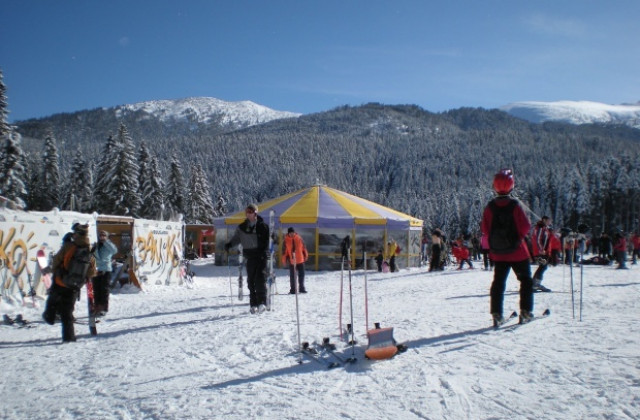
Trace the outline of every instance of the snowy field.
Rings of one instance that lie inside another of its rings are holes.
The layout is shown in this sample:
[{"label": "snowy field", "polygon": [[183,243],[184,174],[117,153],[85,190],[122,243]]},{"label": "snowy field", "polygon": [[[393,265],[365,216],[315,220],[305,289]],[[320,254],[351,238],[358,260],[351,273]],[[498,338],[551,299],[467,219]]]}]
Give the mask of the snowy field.
[{"label": "snowy field", "polygon": [[[640,419],[640,273],[636,265],[627,270],[588,266],[584,267],[582,321],[579,321],[580,269],[574,269],[575,314],[573,318],[569,267],[559,266],[548,270],[543,283],[555,292],[535,294],[536,315],[550,307],[551,316],[517,328],[494,331],[490,326],[488,289],[493,275],[480,269],[432,273],[416,268],[390,274],[368,272],[369,325],[393,326],[395,338],[410,348],[392,360],[372,362],[362,357],[367,343],[363,271],[352,273],[354,325],[358,343],[353,349],[340,340],[338,315],[340,272],[307,272],[307,295],[300,295],[301,339],[312,342],[329,336],[344,356],[355,352],[358,363],[330,370],[308,359],[298,365],[295,296],[283,294],[289,291],[287,271],[279,270],[275,311],[250,316],[247,301],[229,297],[230,269],[195,261],[196,287],[190,290],[182,286],[147,286],[144,292],[125,290],[112,294],[110,315],[98,325],[99,335],[91,338],[86,325],[76,324],[77,343],[61,344],[60,325],[48,326],[40,321],[41,309],[16,307],[3,303],[0,312],[14,316],[22,312],[34,327],[1,326],[0,352],[2,362],[0,419],[461,419]],[[518,309],[517,281],[511,273],[505,299],[505,313]],[[349,322],[348,278],[345,274],[343,324]],[[86,322],[86,296],[75,306],[78,319]],[[236,295],[237,268],[232,266],[233,291]]]}]

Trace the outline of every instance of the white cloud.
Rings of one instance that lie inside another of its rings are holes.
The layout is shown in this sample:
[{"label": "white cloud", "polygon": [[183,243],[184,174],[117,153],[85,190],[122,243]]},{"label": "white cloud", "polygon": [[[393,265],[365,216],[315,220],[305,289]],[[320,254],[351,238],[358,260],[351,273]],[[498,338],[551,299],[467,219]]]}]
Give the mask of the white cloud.
[{"label": "white cloud", "polygon": [[562,18],[541,14],[533,14],[524,19],[525,24],[534,32],[549,35],[571,37],[580,37],[587,33],[587,27],[585,23],[579,20],[570,18]]}]

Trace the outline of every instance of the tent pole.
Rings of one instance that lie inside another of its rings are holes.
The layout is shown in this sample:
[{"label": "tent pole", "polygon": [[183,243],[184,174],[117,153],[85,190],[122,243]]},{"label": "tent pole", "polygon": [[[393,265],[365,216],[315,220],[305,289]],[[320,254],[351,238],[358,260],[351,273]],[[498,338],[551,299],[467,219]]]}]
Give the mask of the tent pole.
[{"label": "tent pole", "polygon": [[319,269],[319,228],[316,223],[315,238],[315,270],[318,271]]}]

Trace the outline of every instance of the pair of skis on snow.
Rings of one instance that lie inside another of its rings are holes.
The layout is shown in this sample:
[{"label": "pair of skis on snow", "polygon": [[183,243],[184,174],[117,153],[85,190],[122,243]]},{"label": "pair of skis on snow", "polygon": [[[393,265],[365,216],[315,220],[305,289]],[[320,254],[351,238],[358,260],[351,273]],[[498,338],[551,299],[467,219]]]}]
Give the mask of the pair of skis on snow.
[{"label": "pair of skis on snow", "polygon": [[24,319],[22,314],[18,314],[15,318],[13,318],[6,314],[4,314],[2,324],[8,326],[15,326],[19,328],[31,328],[35,326],[28,321]]},{"label": "pair of skis on snow", "polygon": [[[499,329],[506,330],[513,330],[520,326],[530,323],[536,320],[541,319],[548,317],[552,313],[548,308],[543,311],[541,315],[537,317],[526,318],[520,317],[516,311],[511,313],[509,317],[505,318],[501,321],[493,320],[493,328],[497,330]],[[517,319],[518,319],[518,323],[512,324],[511,321]]]},{"label": "pair of skis on snow", "polygon": [[301,344],[300,353],[308,359],[319,364],[328,369],[346,366],[346,365],[355,363],[357,360],[354,356],[346,357],[338,353],[335,345],[331,343],[329,337],[324,337],[321,344],[315,344],[312,346],[307,342],[302,342]]}]

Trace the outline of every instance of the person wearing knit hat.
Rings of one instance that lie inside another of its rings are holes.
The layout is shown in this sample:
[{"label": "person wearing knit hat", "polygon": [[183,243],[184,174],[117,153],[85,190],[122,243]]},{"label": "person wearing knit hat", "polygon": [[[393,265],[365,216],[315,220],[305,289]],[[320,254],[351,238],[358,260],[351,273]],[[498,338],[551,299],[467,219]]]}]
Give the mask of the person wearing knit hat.
[{"label": "person wearing knit hat", "polygon": [[245,259],[247,274],[247,284],[250,294],[250,313],[263,313],[266,309],[266,284],[265,271],[267,262],[270,257],[268,248],[269,244],[269,227],[264,221],[262,217],[258,215],[258,207],[254,204],[248,204],[245,209],[246,219],[238,226],[229,242],[226,243],[224,247],[227,252],[232,248],[240,244],[242,245],[242,254]]},{"label": "person wearing knit hat", "polygon": [[[302,239],[295,231],[293,227],[289,227],[286,235],[284,239],[284,243],[283,252],[281,260],[283,265],[289,264],[290,276],[290,294],[296,294],[296,285],[298,293],[307,293],[304,283],[305,274],[304,263],[308,258],[308,252]],[[297,272],[298,284],[295,280]]]}]

